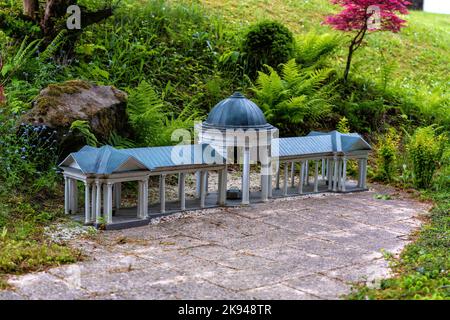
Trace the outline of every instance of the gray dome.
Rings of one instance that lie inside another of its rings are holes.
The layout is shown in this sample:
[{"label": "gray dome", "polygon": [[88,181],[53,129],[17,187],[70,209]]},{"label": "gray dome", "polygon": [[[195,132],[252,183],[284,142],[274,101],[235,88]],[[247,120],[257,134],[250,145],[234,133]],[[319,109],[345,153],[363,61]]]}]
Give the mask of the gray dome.
[{"label": "gray dome", "polygon": [[269,124],[268,124],[261,109],[253,102],[245,98],[245,96],[238,92],[237,92],[228,98],[218,103],[210,112],[207,119],[204,123],[204,126],[222,129],[231,128],[245,128],[268,129],[273,127]]}]

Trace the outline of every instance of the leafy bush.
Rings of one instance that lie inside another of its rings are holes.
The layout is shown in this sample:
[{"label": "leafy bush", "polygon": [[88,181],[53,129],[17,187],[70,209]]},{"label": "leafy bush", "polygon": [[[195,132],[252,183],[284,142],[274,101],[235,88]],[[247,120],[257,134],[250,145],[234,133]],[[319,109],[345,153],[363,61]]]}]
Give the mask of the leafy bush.
[{"label": "leafy bush", "polygon": [[377,146],[376,144],[377,163],[377,167],[376,178],[384,181],[391,182],[393,181],[396,173],[397,167],[397,155],[399,146],[400,138],[394,128],[390,128],[388,132],[383,136],[380,137]]},{"label": "leafy bush", "polygon": [[273,21],[263,21],[252,26],[244,37],[242,48],[243,59],[246,73],[252,78],[256,77],[258,71],[262,70],[264,65],[268,65],[273,68],[277,69],[279,65],[286,62],[292,57],[294,49],[294,39],[291,31],[281,23]]},{"label": "leafy bush", "polygon": [[410,160],[412,164],[412,168],[414,185],[419,188],[427,188],[431,186],[432,181],[434,174],[439,167],[442,156],[445,146],[445,139],[444,135],[438,135],[434,126],[430,126],[428,127],[418,128],[410,138],[407,144],[407,149]]},{"label": "leafy bush", "polygon": [[336,127],[336,130],[341,133],[350,133],[351,129],[350,131],[349,123],[348,119],[344,116],[339,121]]},{"label": "leafy bush", "polygon": [[333,83],[329,81],[334,69],[328,69],[302,68],[293,59],[282,66],[281,75],[271,67],[268,67],[268,73],[260,72],[253,90],[256,96],[256,101],[263,110],[268,121],[279,128],[284,135],[298,135],[309,131],[313,128],[317,126],[319,121],[327,116],[331,110],[331,106],[335,97]]}]

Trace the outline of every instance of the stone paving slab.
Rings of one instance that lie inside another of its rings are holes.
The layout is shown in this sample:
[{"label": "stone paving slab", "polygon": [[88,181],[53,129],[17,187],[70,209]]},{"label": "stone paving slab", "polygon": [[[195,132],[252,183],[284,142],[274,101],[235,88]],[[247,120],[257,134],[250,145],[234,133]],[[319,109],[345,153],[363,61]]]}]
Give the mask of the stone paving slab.
[{"label": "stone paving slab", "polygon": [[[350,292],[352,282],[364,281],[369,282],[389,276],[388,262],[383,258],[382,249],[397,253],[410,241],[409,235],[420,226],[421,220],[417,218],[429,209],[428,205],[407,198],[383,187],[372,191],[349,194],[330,194],[278,199],[248,207],[220,208],[189,212],[176,216],[162,218],[158,223],[132,229],[101,232],[93,239],[73,239],[69,244],[83,250],[87,257],[84,261],[22,276],[11,276],[8,280],[13,289],[0,291],[0,299],[300,299],[337,299],[342,295]],[[380,192],[393,194],[393,200],[378,200],[373,197]]]}]

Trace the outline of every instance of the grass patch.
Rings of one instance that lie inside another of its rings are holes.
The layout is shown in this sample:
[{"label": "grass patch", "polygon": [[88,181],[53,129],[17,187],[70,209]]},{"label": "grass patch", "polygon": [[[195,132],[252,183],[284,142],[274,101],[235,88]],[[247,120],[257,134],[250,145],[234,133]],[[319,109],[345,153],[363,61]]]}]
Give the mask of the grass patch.
[{"label": "grass patch", "polygon": [[81,252],[65,245],[51,242],[44,233],[44,229],[54,221],[63,219],[60,215],[60,210],[56,207],[46,207],[46,203],[54,201],[54,199],[49,199],[38,205],[34,206],[30,204],[33,200],[23,197],[8,197],[0,196],[0,289],[7,289],[6,275],[11,274],[22,274],[27,272],[44,270],[49,267],[75,262],[81,258]]},{"label": "grass patch", "polygon": [[430,221],[422,229],[419,233],[415,242],[406,246],[399,258],[393,260],[392,265],[393,270],[396,275],[395,277],[381,281],[380,288],[376,289],[361,285],[356,286],[357,290],[348,296],[349,299],[441,299],[450,300],[450,196],[450,191],[436,193],[430,192],[423,192],[422,197],[427,200],[430,199],[435,201],[435,205],[431,212]]}]

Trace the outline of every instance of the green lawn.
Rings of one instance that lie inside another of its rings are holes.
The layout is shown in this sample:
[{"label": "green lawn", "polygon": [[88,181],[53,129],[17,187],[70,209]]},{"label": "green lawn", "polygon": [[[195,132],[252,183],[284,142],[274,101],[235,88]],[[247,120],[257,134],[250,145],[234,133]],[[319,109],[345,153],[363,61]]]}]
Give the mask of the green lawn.
[{"label": "green lawn", "polygon": [[[399,33],[381,32],[369,35],[367,39],[367,45],[356,54],[354,63],[363,74],[368,77],[379,77],[380,66],[383,61],[397,65],[392,77],[400,85],[405,88],[430,90],[434,88],[443,87],[450,81],[449,71],[450,63],[450,16],[413,11],[407,18],[408,26]],[[324,17],[340,9],[336,6],[331,5],[328,0],[301,1],[295,0],[199,0],[203,5],[225,19],[233,28],[238,29],[263,19],[273,19],[281,21],[288,26],[295,34],[300,35],[310,31],[327,32],[332,32],[329,26],[321,25]],[[343,68],[346,50],[342,48],[338,65]]]}]

